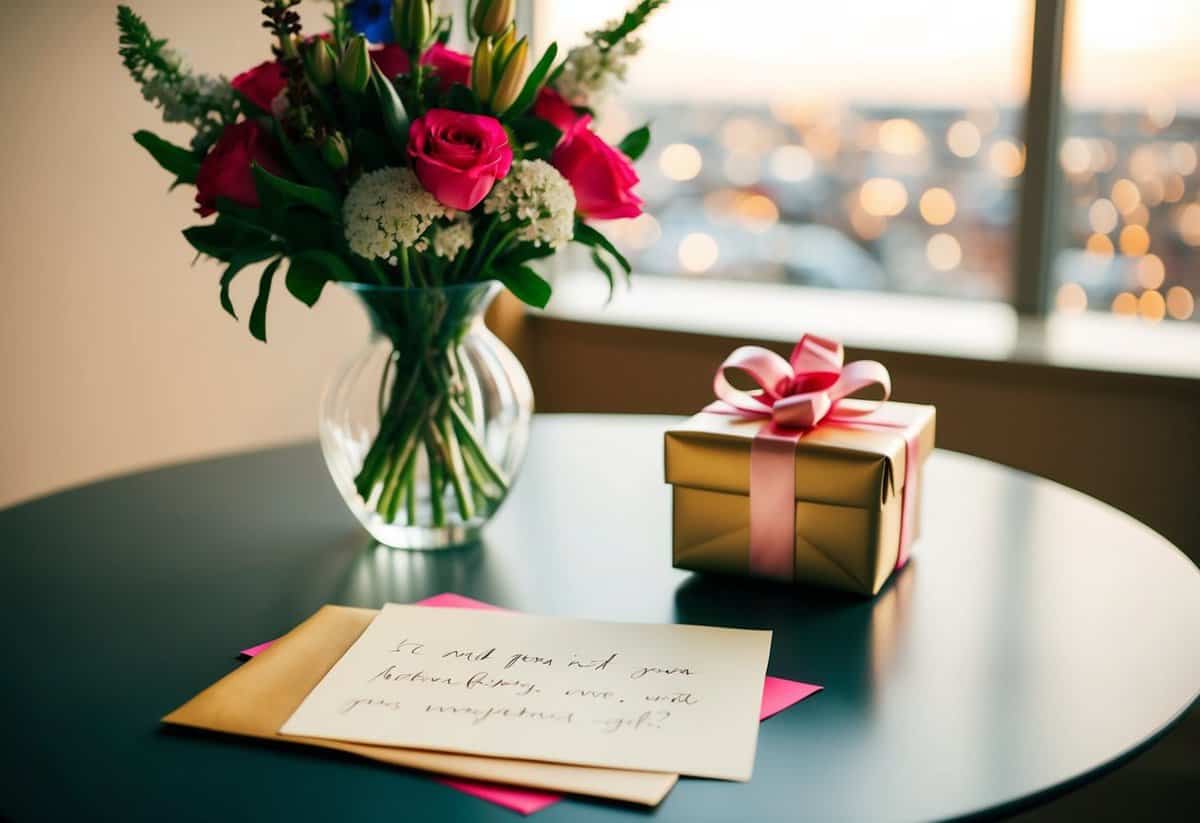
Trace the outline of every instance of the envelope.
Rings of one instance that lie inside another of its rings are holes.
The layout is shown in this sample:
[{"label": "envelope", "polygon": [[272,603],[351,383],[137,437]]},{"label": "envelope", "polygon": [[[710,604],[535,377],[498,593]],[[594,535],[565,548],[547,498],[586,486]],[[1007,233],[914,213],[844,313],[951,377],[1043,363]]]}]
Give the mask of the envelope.
[{"label": "envelope", "polygon": [[335,749],[386,763],[452,776],[550,791],[599,797],[650,806],[658,805],[678,780],[675,774],[622,770],[446,753],[279,735],[277,731],[374,618],[374,610],[326,605],[315,614],[234,671],[162,719],[164,723],[295,744]]}]

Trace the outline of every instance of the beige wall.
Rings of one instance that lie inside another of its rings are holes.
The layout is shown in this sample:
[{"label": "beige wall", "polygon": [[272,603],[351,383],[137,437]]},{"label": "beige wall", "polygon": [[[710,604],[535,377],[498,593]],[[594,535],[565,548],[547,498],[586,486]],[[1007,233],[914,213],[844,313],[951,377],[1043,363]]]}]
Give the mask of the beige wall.
[{"label": "beige wall", "polygon": [[[315,435],[316,402],[325,377],[365,339],[365,321],[347,296],[330,291],[312,313],[279,288],[269,316],[270,345],[260,344],[218,307],[218,265],[202,261],[189,266],[193,254],[178,232],[195,221],[189,191],[165,192],[170,180],[129,137],[138,128],[149,128],[183,143],[188,132],[167,130],[125,74],[116,53],[115,2],[5,2],[0,88],[3,139],[0,143],[0,278],[0,506],[68,484],[149,465]],[[159,36],[169,36],[199,68],[230,75],[267,57],[267,35],[258,25],[258,3],[251,0],[131,0]],[[246,272],[233,292],[245,318],[257,286],[255,273]]]}]

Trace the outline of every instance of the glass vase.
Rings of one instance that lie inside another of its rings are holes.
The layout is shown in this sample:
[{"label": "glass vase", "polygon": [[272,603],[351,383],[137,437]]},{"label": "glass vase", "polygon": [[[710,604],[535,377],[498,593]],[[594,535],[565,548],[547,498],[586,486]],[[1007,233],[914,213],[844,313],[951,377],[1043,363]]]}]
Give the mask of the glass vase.
[{"label": "glass vase", "polygon": [[355,516],[378,543],[402,549],[438,549],[472,542],[501,505],[511,487],[526,451],[534,400],[528,378],[514,354],[484,326],[483,313],[501,288],[495,281],[435,288],[403,288],[345,284],[362,300],[370,317],[373,332],[367,346],[328,383],[321,401],[319,427],[322,450],[332,478]]}]

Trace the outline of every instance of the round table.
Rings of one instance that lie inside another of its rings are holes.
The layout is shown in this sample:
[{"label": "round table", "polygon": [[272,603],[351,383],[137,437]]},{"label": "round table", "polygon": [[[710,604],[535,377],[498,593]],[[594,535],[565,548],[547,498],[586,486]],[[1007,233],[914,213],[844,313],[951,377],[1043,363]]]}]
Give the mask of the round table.
[{"label": "round table", "polygon": [[[524,474],[480,546],[429,555],[376,548],[344,508],[314,445],[308,444],[175,466],[84,486],[0,512],[0,579],[7,614],[0,632],[7,661],[0,691],[8,719],[0,728],[8,765],[0,813],[13,819],[228,820],[514,820],[513,813],[447,788],[423,775],[315,750],[162,728],[157,719],[234,668],[236,650],[280,635],[328,602],[372,607],[452,591],[511,608],[552,615],[774,629],[770,674],[824,685],[824,691],[763,723],[749,784],[683,779],[653,815],[656,820],[916,821],[1001,813],[1035,803],[1107,771],[1156,739],[1193,703],[1200,685],[1200,574],[1188,559],[1153,531],[1102,503],[1053,483],[960,454],[936,452],[926,466],[922,534],[909,567],[872,600],[749,580],[705,578],[670,566],[670,495],[662,474],[662,436],[668,417],[544,416],[537,418]],[[538,821],[610,821],[649,817],[647,810],[574,798],[537,814]]]}]

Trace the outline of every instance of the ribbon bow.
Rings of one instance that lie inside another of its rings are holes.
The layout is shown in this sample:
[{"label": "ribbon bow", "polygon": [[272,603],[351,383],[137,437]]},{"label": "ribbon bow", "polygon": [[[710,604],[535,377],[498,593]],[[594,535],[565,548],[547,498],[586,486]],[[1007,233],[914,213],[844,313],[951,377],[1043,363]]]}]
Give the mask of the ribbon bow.
[{"label": "ribbon bow", "polygon": [[[844,349],[840,343],[806,333],[796,345],[788,361],[769,350],[754,346],[739,347],[724,361],[714,377],[714,391],[718,399],[704,411],[770,420],[752,440],[750,468],[750,528],[749,567],[753,574],[787,580],[795,579],[795,450],[804,433],[826,422],[858,427],[902,430],[906,443],[906,463],[897,569],[905,565],[912,536],[917,480],[916,432],[908,429],[907,420],[889,419],[877,413],[891,394],[891,380],[886,367],[875,361],[857,361],[844,365]],[[864,389],[878,384],[884,396],[874,403],[839,409],[839,402]],[[745,372],[760,388],[751,393],[735,388],[724,375],[730,368]]]},{"label": "ribbon bow", "polygon": [[[891,395],[890,375],[883,365],[875,361],[856,361],[844,366],[844,350],[842,344],[806,333],[796,345],[787,361],[769,349],[753,346],[743,346],[734,351],[719,368],[714,379],[714,391],[719,400],[736,413],[748,417],[770,417],[777,426],[794,429],[812,429],[833,412],[838,402],[872,385],[880,385],[884,395],[877,405],[881,405]],[[762,390],[754,394],[735,388],[726,377],[726,369],[738,369],[750,376]],[[837,417],[860,417],[871,413],[875,407],[869,407],[864,410],[838,411]]]}]

